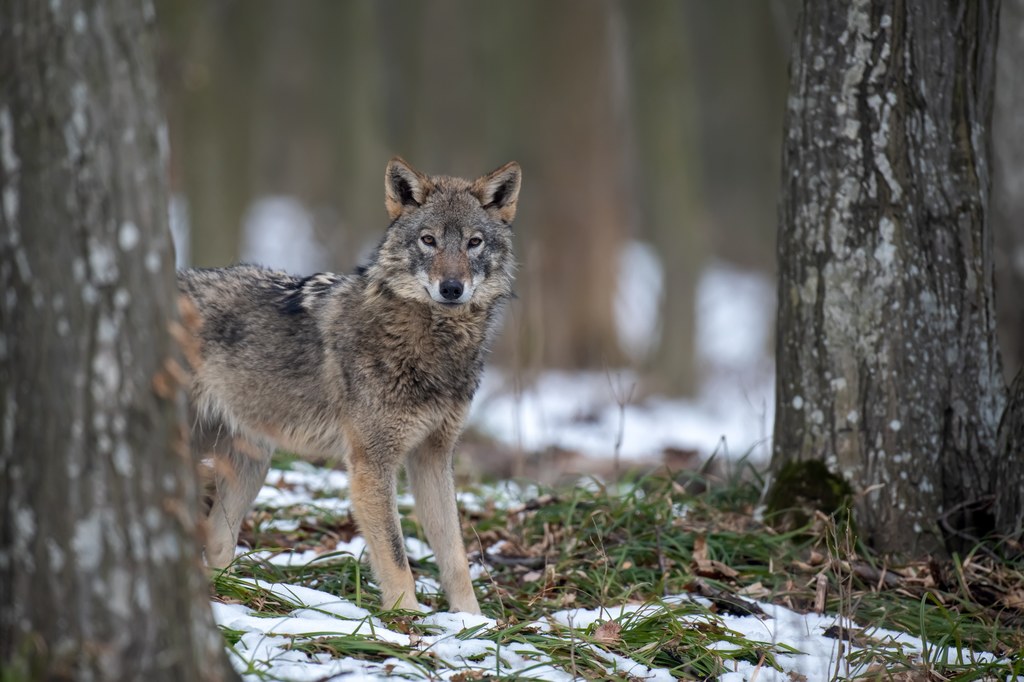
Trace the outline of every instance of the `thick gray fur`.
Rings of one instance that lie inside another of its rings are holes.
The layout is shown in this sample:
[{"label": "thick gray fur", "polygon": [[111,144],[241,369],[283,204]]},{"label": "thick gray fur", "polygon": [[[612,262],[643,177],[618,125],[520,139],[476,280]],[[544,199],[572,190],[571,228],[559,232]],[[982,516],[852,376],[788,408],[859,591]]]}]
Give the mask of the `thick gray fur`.
[{"label": "thick gray fur", "polygon": [[199,360],[191,385],[194,451],[206,464],[211,478],[206,556],[211,567],[230,564],[241,523],[264,479],[274,447],[302,454],[346,457],[355,517],[368,543],[371,564],[383,594],[383,607],[417,608],[395,500],[397,471],[404,462],[416,501],[416,511],[437,559],[452,610],[480,612],[471,584],[456,506],[452,466],[453,450],[480,379],[486,353],[511,290],[514,265],[511,224],[515,214],[521,175],[518,164],[510,163],[475,181],[422,175],[397,157],[388,164],[385,176],[385,203],[391,222],[369,265],[350,275],[322,273],[301,277],[252,265],[180,271],[179,288],[198,311]]}]

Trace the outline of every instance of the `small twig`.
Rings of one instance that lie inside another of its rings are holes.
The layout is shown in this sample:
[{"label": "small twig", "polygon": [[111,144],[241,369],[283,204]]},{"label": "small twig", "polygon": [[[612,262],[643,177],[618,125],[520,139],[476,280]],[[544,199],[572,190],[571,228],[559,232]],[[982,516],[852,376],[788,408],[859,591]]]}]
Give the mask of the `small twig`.
[{"label": "small twig", "polygon": [[[660,574],[664,576],[668,574],[668,570],[662,546],[660,527],[656,526],[654,527],[655,534],[658,566]],[[663,585],[663,595],[664,597],[667,590],[667,585]]]},{"label": "small twig", "polygon": [[493,564],[497,564],[507,566],[522,566],[528,568],[535,569],[543,567],[547,561],[544,556],[507,556],[499,554],[491,553],[481,556],[484,560]]},{"label": "small twig", "polygon": [[765,613],[757,604],[713,586],[699,578],[693,581],[693,586],[698,594],[712,602],[721,612],[738,616],[751,616],[766,617]]},{"label": "small twig", "polygon": [[624,437],[625,419],[625,408],[632,400],[636,387],[635,382],[631,385],[628,395],[623,396],[621,386],[615,386],[612,381],[611,372],[606,374],[609,384],[619,408],[619,418],[614,449],[614,455],[613,464],[615,477],[618,478],[620,474],[620,459],[621,449]]},{"label": "small twig", "polygon": [[570,645],[569,649],[570,657],[570,664],[571,674],[574,680],[578,678],[575,660],[575,654],[576,644],[575,631],[572,624],[574,622],[570,611],[567,619],[567,623],[569,627],[570,639]]}]

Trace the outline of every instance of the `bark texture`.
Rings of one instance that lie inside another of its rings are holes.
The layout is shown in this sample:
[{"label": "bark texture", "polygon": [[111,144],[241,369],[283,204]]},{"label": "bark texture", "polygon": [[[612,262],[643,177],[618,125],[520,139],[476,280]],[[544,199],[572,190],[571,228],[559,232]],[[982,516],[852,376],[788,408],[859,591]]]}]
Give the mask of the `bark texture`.
[{"label": "bark texture", "polygon": [[805,1],[791,65],[791,85],[785,129],[779,245],[778,379],[773,468],[777,473],[787,462],[819,459],[853,486],[856,496],[855,518],[863,538],[884,551],[930,552],[942,550],[950,532],[976,534],[991,526],[975,504],[991,492],[996,433],[1005,398],[995,331],[988,201],[990,191],[988,133],[992,107],[997,2],[990,0],[825,3]]},{"label": "bark texture", "polygon": [[[35,0],[7,0],[0,5],[0,290],[0,636],[0,659],[10,679],[85,680],[217,680],[234,678],[211,616],[196,534],[196,487],[182,439],[180,392],[164,367],[173,350],[167,331],[175,294],[165,190],[166,132],[158,106],[149,40],[153,6],[136,0],[39,2]],[[163,390],[154,392],[155,376]]]},{"label": "bark texture", "polygon": [[999,427],[998,446],[998,483],[995,487],[995,518],[997,532],[1004,538],[1010,540],[1010,553],[1024,554],[1024,487],[1024,368],[1018,373],[1010,389],[1008,404]]}]

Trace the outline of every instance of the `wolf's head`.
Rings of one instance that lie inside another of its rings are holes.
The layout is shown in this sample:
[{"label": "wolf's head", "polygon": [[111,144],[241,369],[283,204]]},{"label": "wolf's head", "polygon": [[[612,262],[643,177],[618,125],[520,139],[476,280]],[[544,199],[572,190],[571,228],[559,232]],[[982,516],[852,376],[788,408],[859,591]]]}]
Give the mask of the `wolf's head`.
[{"label": "wolf's head", "polygon": [[515,215],[521,179],[520,166],[513,161],[474,181],[444,176],[426,176],[417,171],[401,158],[395,157],[387,165],[385,176],[385,204],[392,222],[367,273],[400,296],[456,310],[469,303],[487,304],[511,294],[512,273],[514,268],[510,227]]}]

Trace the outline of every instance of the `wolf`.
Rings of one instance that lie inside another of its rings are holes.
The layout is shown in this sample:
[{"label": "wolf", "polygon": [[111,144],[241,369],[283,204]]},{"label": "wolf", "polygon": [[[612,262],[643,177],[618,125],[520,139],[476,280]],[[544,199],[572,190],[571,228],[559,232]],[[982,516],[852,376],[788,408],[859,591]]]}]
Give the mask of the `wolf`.
[{"label": "wolf", "polygon": [[475,180],[422,174],[397,156],[386,165],[385,204],[390,223],[369,262],[351,275],[324,273],[301,277],[253,265],[178,271],[178,288],[199,319],[193,334],[198,353],[190,385],[193,451],[211,465],[205,554],[208,565],[221,568],[231,563],[241,524],[265,478],[275,447],[313,456],[344,456],[349,474],[354,518],[367,543],[371,566],[382,593],[382,608],[418,609],[396,502],[397,475],[404,462],[417,513],[440,570],[440,579],[452,610],[479,614],[461,534],[453,475],[453,453],[513,282],[512,228],[521,182],[521,167],[513,161]]}]

